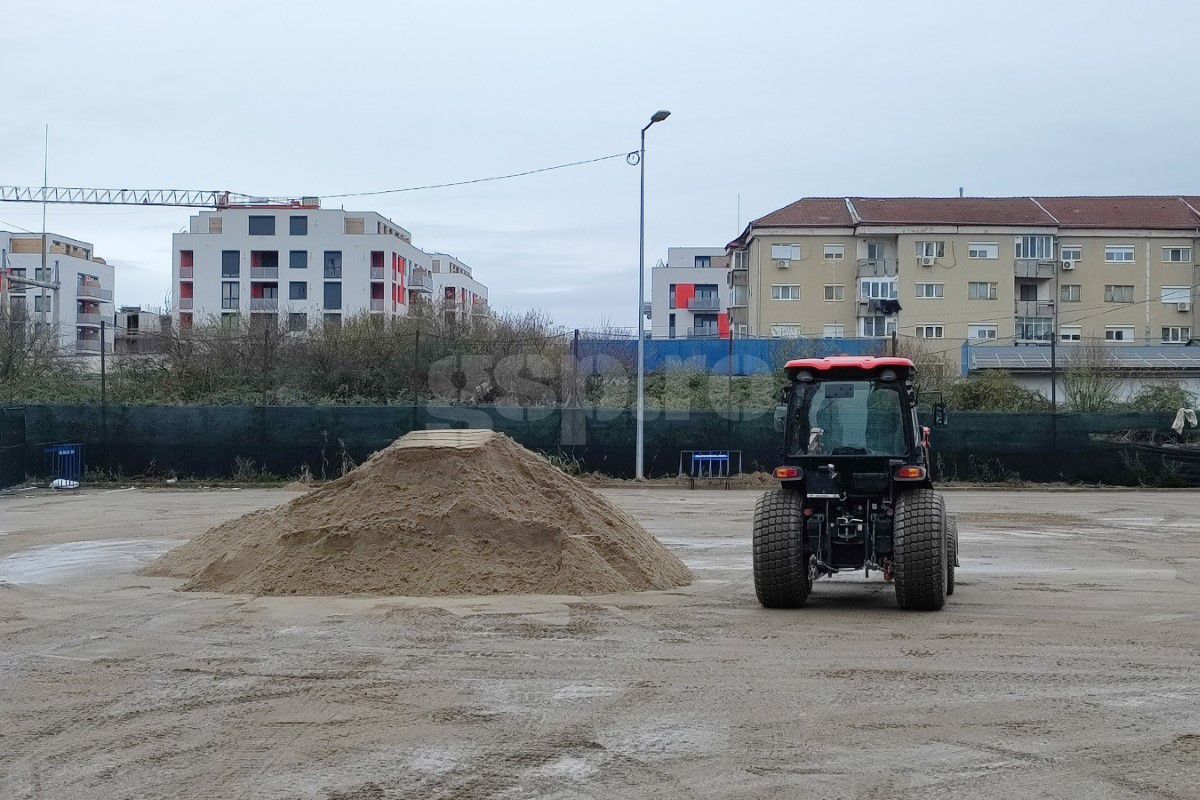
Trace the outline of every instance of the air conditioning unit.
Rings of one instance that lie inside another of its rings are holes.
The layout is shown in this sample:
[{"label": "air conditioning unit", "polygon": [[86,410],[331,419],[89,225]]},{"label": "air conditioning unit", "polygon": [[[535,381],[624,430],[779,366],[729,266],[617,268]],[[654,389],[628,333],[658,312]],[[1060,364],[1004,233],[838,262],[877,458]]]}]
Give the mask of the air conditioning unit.
[{"label": "air conditioning unit", "polygon": [[922,256],[918,259],[920,266],[925,267],[930,267],[934,266],[936,259],[932,256]]},{"label": "air conditioning unit", "polygon": [[1181,301],[1176,303],[1176,307],[1177,311],[1182,312],[1186,312],[1190,311],[1191,304],[1190,301]]},{"label": "air conditioning unit", "polygon": [[777,259],[776,262],[777,267],[782,268],[786,268],[790,267],[791,260],[785,259]]},{"label": "air conditioning unit", "polygon": [[1061,269],[1065,271],[1074,270],[1076,266],[1075,260],[1068,259],[1061,261]]}]

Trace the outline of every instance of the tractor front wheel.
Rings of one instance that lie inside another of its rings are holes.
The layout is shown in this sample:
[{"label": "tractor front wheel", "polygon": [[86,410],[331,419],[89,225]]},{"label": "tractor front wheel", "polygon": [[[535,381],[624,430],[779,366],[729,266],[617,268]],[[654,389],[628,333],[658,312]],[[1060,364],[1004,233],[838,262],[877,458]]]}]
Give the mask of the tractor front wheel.
[{"label": "tractor front wheel", "polygon": [[944,504],[940,495],[930,488],[906,490],[899,494],[895,508],[894,537],[894,561],[896,594],[899,607],[909,610],[939,610],[944,606],[947,593],[947,532],[944,519]]},{"label": "tractor front wheel", "polygon": [[762,495],[755,508],[753,528],[753,567],[755,588],[759,602],[766,608],[797,608],[804,605],[809,590],[808,565],[804,551],[803,495],[799,492],[785,489],[776,489]]}]

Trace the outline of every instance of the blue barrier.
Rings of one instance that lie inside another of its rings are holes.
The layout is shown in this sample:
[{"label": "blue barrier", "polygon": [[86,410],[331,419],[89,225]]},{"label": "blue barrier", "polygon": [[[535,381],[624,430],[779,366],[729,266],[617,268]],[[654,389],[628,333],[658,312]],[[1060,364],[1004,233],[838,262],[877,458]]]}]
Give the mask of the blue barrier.
[{"label": "blue barrier", "polygon": [[[732,342],[732,373],[740,376],[772,373],[782,368],[784,362],[790,358],[809,357],[883,355],[890,343],[885,339],[818,339],[736,338]],[[651,339],[645,341],[645,368],[649,373],[680,369],[726,374],[730,363],[731,342],[727,339]],[[636,361],[637,339],[619,338],[586,338],[579,341],[579,357],[584,358],[606,356],[625,363]]]},{"label": "blue barrier", "polygon": [[53,445],[43,450],[46,461],[47,473],[52,481],[61,479],[81,483],[83,478],[84,462],[83,456],[84,446],[81,442]]}]

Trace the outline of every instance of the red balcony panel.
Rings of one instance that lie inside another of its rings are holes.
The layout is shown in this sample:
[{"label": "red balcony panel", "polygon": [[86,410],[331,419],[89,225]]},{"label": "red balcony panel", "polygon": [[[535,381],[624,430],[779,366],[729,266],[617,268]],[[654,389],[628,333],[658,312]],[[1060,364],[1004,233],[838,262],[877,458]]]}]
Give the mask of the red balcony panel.
[{"label": "red balcony panel", "polygon": [[180,250],[180,266],[184,268],[192,268],[194,265],[194,252],[191,250]]}]

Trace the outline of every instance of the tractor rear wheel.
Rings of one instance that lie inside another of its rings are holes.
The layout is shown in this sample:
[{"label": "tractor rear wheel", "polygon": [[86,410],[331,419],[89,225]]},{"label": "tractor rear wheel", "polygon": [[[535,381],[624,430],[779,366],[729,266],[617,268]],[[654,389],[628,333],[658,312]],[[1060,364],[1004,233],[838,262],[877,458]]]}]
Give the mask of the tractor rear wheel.
[{"label": "tractor rear wheel", "polygon": [[947,592],[947,539],[944,518],[944,504],[940,495],[931,489],[919,488],[899,493],[895,508],[894,543],[895,585],[898,604],[901,608],[909,610],[940,610],[944,605]]},{"label": "tractor rear wheel", "polygon": [[958,540],[957,520],[955,515],[946,515],[947,574],[946,589],[947,596],[953,595],[955,586],[955,569],[957,560]]},{"label": "tractor rear wheel", "polygon": [[755,588],[759,602],[766,608],[797,608],[804,605],[809,590],[808,565],[804,551],[803,495],[799,492],[785,489],[777,489],[762,494],[755,508],[753,530],[753,567]]}]

